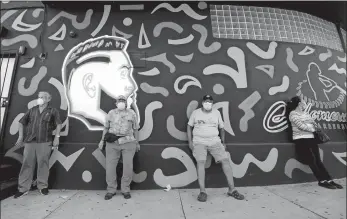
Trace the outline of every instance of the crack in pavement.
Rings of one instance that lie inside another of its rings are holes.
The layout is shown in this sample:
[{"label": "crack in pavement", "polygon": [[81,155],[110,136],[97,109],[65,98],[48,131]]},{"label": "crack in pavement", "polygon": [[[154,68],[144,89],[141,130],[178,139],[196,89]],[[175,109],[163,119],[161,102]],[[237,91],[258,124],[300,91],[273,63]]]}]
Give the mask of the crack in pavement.
[{"label": "crack in pavement", "polygon": [[276,193],[270,190],[265,187],[262,187],[262,188],[275,195],[293,204],[298,206],[299,207],[304,209],[322,218],[323,219],[329,219],[325,217],[305,207],[295,202],[290,200],[291,199],[287,199],[287,198]]},{"label": "crack in pavement", "polygon": [[64,204],[70,200],[79,193],[81,192],[79,191],[78,191],[69,198],[60,204],[58,205],[60,206],[58,206],[54,209],[46,216],[42,219],[46,219],[56,211],[61,208]]}]

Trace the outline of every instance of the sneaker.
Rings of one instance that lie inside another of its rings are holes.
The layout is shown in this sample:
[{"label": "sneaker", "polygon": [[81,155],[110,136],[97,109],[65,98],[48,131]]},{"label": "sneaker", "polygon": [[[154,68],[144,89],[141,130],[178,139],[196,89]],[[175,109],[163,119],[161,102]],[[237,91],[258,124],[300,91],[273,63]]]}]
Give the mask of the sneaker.
[{"label": "sneaker", "polygon": [[15,200],[16,199],[23,196],[28,194],[28,190],[27,192],[20,192],[18,191],[14,196]]},{"label": "sneaker", "polygon": [[332,181],[329,181],[330,184],[334,186],[338,189],[343,189],[343,186],[339,184],[338,184],[335,182],[331,180]]},{"label": "sneaker", "polygon": [[326,181],[322,181],[318,183],[319,186],[330,189],[336,189],[336,187],[328,182]]},{"label": "sneaker", "polygon": [[40,192],[42,195],[48,195],[49,191],[47,188],[43,188],[45,189],[41,189]]},{"label": "sneaker", "polygon": [[106,194],[104,199],[107,200],[109,200],[116,194],[108,193]]},{"label": "sneaker", "polygon": [[130,199],[131,197],[130,193],[123,193],[123,197],[126,199]]}]

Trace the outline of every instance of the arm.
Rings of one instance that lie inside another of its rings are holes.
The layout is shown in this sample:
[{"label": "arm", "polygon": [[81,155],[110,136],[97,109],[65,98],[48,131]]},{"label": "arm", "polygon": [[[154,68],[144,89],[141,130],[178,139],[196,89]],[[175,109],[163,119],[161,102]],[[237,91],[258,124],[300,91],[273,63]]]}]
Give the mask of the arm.
[{"label": "arm", "polygon": [[54,118],[54,122],[56,126],[56,130],[55,130],[56,132],[55,137],[53,142],[53,146],[56,147],[58,147],[59,143],[59,139],[62,126],[62,121],[61,123],[60,116],[58,110],[55,109],[53,112]]},{"label": "arm", "polygon": [[19,131],[18,141],[23,141],[23,132],[24,126],[25,126],[29,123],[30,117],[30,115],[31,109],[27,111],[24,115],[19,121],[18,125]]},{"label": "arm", "polygon": [[220,128],[219,131],[222,144],[225,144],[225,133],[224,128]]},{"label": "arm", "polygon": [[191,148],[192,150],[193,136],[192,131],[194,126],[195,120],[195,112],[194,110],[190,117],[188,122],[187,129],[187,136],[190,150]]},{"label": "arm", "polygon": [[224,122],[219,111],[218,112],[218,127],[221,140],[221,141],[224,146],[225,142],[225,135],[224,126]]},{"label": "arm", "polygon": [[311,123],[310,125],[306,124],[300,120],[299,116],[294,113],[290,113],[289,118],[290,121],[297,126],[298,126],[298,128],[304,131],[314,132],[315,130],[313,125]]},{"label": "arm", "polygon": [[192,131],[193,127],[189,125],[187,125],[187,130],[188,142],[191,143],[192,141]]}]

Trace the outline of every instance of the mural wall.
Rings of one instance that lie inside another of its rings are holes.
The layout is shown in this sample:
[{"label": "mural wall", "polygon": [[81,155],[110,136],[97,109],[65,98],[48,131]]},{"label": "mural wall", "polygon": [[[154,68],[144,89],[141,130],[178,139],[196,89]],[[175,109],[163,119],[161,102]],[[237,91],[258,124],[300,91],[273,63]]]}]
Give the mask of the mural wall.
[{"label": "mural wall", "polygon": [[[327,144],[321,146],[321,156],[331,174],[337,178],[345,176],[346,160],[346,56],[336,35],[336,28],[329,22],[284,10],[279,12],[264,8],[211,5],[204,2],[191,3],[115,4],[83,10],[63,10],[43,6],[37,2],[26,9],[10,9],[18,6],[18,2],[1,3],[6,10],[1,10],[1,24],[10,31],[1,41],[1,50],[17,49],[22,45],[28,48],[26,54],[19,59],[12,94],[3,147],[6,153],[4,159],[6,177],[17,177],[22,159],[22,150],[13,146],[18,136],[18,122],[27,110],[35,105],[34,100],[40,90],[49,90],[53,96],[52,106],[59,108],[63,123],[60,148],[52,153],[50,161],[52,187],[70,189],[104,189],[106,185],[105,178],[105,154],[97,148],[106,113],[114,107],[114,98],[120,94],[128,97],[129,105],[139,114],[141,150],[134,158],[134,189],[149,189],[165,187],[169,184],[173,187],[186,187],[193,188],[198,187],[195,162],[187,144],[186,126],[190,115],[200,104],[202,96],[208,93],[214,96],[216,109],[220,110],[225,123],[227,148],[230,153],[237,186],[278,184],[310,181],[315,180],[309,167],[296,160],[293,145],[288,142],[284,117],[284,101],[297,94],[312,104],[308,111],[333,140]],[[221,187],[227,185],[221,169],[209,156],[207,164],[206,185],[210,187]],[[331,31],[325,35],[320,35],[321,27]],[[318,23],[309,24],[304,28],[300,24],[313,21]],[[282,27],[285,35],[281,35]]]}]

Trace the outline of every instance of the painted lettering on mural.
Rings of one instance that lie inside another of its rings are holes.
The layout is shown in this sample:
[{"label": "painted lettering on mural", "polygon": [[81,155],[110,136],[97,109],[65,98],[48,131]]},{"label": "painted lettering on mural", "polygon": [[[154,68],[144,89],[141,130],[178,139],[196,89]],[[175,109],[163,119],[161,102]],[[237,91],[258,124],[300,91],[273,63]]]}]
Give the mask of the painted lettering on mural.
[{"label": "painted lettering on mural", "polygon": [[[132,75],[133,66],[126,50],[129,42],[126,39],[112,36],[103,36],[94,39],[90,39],[79,44],[70,50],[64,60],[62,71],[62,75],[65,92],[68,104],[68,116],[73,117],[80,120],[87,126],[89,130],[102,130],[105,122],[106,113],[100,107],[100,100],[101,90],[114,99],[121,95],[125,96],[128,100],[128,107],[132,106],[136,108],[134,112],[138,112],[136,101],[136,92],[138,87]],[[92,125],[89,120],[97,121],[100,125]],[[102,72],[98,71],[103,68]],[[133,101],[132,105],[129,101]]]}]

